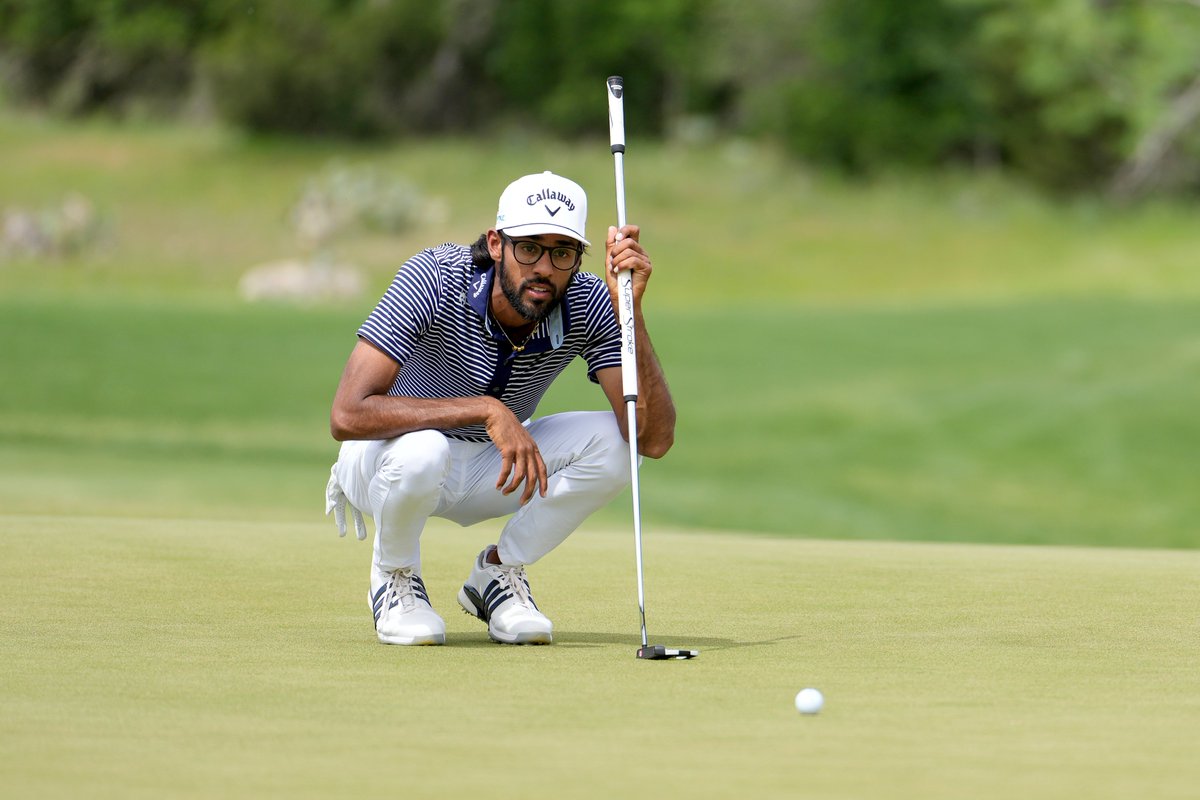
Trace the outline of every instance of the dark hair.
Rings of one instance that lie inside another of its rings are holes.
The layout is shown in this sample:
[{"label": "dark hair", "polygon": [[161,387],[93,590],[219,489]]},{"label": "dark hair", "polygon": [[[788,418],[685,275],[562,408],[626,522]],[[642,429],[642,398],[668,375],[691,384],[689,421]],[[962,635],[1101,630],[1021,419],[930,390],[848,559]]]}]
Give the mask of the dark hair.
[{"label": "dark hair", "polygon": [[471,258],[476,270],[485,271],[493,267],[495,262],[490,255],[487,240],[487,232],[485,231],[470,247]]}]

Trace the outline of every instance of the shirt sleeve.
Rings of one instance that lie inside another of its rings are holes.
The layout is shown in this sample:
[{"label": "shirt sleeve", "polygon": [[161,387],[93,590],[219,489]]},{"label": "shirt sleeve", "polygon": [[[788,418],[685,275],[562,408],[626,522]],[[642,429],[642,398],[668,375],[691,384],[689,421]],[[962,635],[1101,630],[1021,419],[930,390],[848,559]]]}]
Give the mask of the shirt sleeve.
[{"label": "shirt sleeve", "polygon": [[610,367],[621,367],[621,331],[607,288],[602,279],[596,277],[589,287],[585,309],[585,317],[589,334],[582,355],[587,365],[587,373],[590,381],[597,383],[596,371]]},{"label": "shirt sleeve", "polygon": [[400,268],[386,292],[358,331],[358,336],[380,349],[399,364],[404,364],[421,338],[433,323],[441,296],[441,271],[436,257],[429,249],[413,257]]}]

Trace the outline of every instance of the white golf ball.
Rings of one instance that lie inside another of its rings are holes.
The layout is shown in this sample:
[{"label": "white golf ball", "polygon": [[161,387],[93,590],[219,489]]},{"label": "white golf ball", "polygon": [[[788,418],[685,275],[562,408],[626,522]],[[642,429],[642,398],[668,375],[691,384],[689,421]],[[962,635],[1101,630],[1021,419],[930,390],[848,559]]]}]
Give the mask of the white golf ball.
[{"label": "white golf ball", "polygon": [[822,693],[818,690],[814,688],[804,688],[795,696],[795,707],[800,713],[807,714],[816,714],[821,710],[824,701]]}]

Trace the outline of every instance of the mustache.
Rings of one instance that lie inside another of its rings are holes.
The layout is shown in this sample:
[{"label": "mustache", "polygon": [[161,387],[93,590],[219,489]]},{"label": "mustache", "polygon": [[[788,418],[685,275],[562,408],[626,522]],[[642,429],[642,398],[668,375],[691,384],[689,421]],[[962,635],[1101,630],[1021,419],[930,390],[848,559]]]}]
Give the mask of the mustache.
[{"label": "mustache", "polygon": [[544,288],[556,294],[555,288],[551,282],[545,280],[534,278],[530,278],[523,282],[521,286],[522,291],[526,288],[533,287]]}]

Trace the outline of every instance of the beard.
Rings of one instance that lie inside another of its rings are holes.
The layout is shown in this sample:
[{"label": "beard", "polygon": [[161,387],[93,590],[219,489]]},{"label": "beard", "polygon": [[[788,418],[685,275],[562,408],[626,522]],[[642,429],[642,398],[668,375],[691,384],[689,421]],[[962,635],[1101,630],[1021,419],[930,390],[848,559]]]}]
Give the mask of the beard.
[{"label": "beard", "polygon": [[[502,254],[498,267],[498,274],[503,294],[514,310],[529,322],[536,323],[545,318],[561,301],[561,294],[553,283],[536,277],[527,279],[518,285],[507,270],[506,257]],[[535,302],[527,302],[524,298],[524,290],[534,285],[550,292],[551,296],[547,301]]]}]

